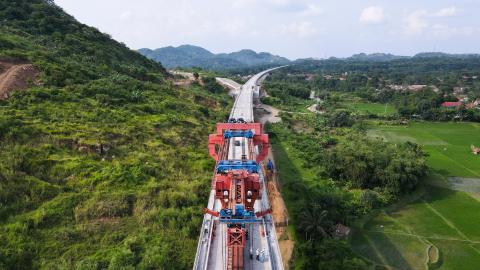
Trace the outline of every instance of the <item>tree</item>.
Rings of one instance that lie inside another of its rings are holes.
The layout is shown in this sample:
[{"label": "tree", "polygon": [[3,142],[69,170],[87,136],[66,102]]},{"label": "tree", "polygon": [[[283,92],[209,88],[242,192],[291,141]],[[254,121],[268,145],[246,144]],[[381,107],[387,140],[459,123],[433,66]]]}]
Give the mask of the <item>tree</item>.
[{"label": "tree", "polygon": [[316,205],[312,207],[305,207],[303,212],[299,213],[298,220],[299,229],[305,232],[305,238],[309,240],[313,240],[321,238],[326,238],[328,235],[324,228],[326,224],[325,219],[327,216],[327,211],[320,209],[320,207]]},{"label": "tree", "polygon": [[366,138],[359,135],[353,135],[342,141],[333,149],[327,155],[325,161],[325,171],[327,176],[344,184],[355,188],[368,189],[374,189],[378,188],[388,193],[395,195],[404,194],[414,189],[422,177],[426,175],[427,168],[426,161],[426,155],[418,145],[411,143],[407,143],[396,145],[377,140]]},{"label": "tree", "polygon": [[203,77],[202,80],[206,89],[212,93],[220,93],[225,90],[224,89],[221,85],[217,83],[215,78],[213,77]]},{"label": "tree", "polygon": [[354,122],[351,116],[350,112],[346,111],[337,111],[339,112],[335,112],[330,115],[329,114],[328,125],[331,127],[348,127],[352,126]]}]

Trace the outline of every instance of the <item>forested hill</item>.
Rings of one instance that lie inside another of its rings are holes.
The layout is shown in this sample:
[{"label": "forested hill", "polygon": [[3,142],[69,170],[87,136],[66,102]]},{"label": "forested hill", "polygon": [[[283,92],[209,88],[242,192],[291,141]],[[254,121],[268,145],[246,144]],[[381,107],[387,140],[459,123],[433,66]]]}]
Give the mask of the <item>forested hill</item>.
[{"label": "forested hill", "polygon": [[32,63],[39,72],[39,77],[25,89],[14,91],[9,98],[0,102],[0,269],[191,269],[202,216],[202,208],[208,196],[212,164],[208,157],[206,139],[215,124],[228,116],[229,99],[227,95],[213,94],[198,85],[181,88],[174,87],[163,67],[96,30],[78,22],[51,1],[43,0],[0,0],[0,63]]},{"label": "forested hill", "polygon": [[174,47],[170,46],[153,50],[149,49],[140,49],[139,52],[149,58],[162,63],[166,68],[183,67],[199,67],[212,70],[228,70],[259,66],[270,66],[288,64],[290,61],[283,57],[273,55],[265,52],[257,53],[251,50],[242,50],[237,52],[229,53],[214,54],[207,50],[197,46],[187,45],[183,45],[178,47]]},{"label": "forested hill", "polygon": [[342,59],[333,58],[320,60],[306,59],[297,60],[289,67],[292,71],[313,72],[321,72],[325,74],[341,74],[345,73],[350,74],[371,75],[382,75],[387,79],[394,83],[427,84],[440,84],[438,78],[447,75],[451,75],[454,77],[477,75],[480,69],[480,55],[473,54],[469,55],[453,55],[438,53],[424,53],[411,57],[406,57],[397,59],[383,60],[367,60],[357,57]]},{"label": "forested hill", "polygon": [[64,85],[67,79],[71,82],[78,82],[98,78],[103,75],[115,72],[127,74],[138,79],[146,79],[149,72],[164,73],[164,69],[160,65],[148,60],[137,53],[126,48],[127,47],[95,29],[79,23],[72,17],[64,12],[51,1],[41,1],[37,0],[31,1],[21,0],[9,1],[1,0],[0,5],[0,13],[2,32],[0,42],[1,56],[9,56],[29,59],[39,66],[48,76],[48,82],[57,85]]}]

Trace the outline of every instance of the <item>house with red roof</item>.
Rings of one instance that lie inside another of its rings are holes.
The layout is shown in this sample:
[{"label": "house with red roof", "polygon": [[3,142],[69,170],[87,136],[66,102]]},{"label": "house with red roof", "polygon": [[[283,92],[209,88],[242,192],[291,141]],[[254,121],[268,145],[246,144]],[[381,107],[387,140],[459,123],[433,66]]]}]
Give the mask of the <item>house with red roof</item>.
[{"label": "house with red roof", "polygon": [[441,104],[442,107],[451,108],[457,108],[462,106],[463,104],[462,102],[458,101],[456,102],[445,102]]}]

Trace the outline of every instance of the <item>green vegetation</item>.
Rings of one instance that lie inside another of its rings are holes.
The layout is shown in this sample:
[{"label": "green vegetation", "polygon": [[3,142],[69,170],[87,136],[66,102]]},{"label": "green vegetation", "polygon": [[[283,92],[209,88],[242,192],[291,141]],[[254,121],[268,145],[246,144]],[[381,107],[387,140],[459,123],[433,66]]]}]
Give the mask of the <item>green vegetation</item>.
[{"label": "green vegetation", "polygon": [[326,174],[331,178],[342,182],[352,188],[369,189],[371,190],[376,189],[384,190],[389,194],[397,195],[410,192],[414,189],[426,173],[426,166],[423,152],[418,145],[412,143],[408,143],[397,145],[382,142],[365,138],[363,135],[354,135],[347,137],[337,144],[335,148],[327,154],[324,163]]},{"label": "green vegetation", "polygon": [[276,66],[285,64],[289,62],[289,59],[263,52],[261,53],[257,53],[251,50],[242,50],[237,52],[229,53],[214,54],[206,49],[197,46],[187,45],[183,45],[176,47],[171,46],[152,50],[150,49],[140,49],[138,52],[147,57],[160,63],[168,68],[176,68],[180,67],[185,68],[196,67],[200,67],[204,69],[221,71],[256,68],[260,67],[264,69],[268,66]]},{"label": "green vegetation", "polygon": [[[40,71],[39,83],[0,102],[0,263],[1,269],[191,269],[202,216],[202,209],[208,197],[213,161],[208,157],[205,139],[216,123],[225,119],[231,102],[209,73],[200,75],[202,82],[183,88],[174,87],[162,66],[134,52],[95,29],[78,23],[49,0],[0,0],[0,60],[8,62],[32,62]],[[278,72],[266,82],[267,97],[264,102],[294,113],[282,113],[282,122],[269,127],[285,200],[291,216],[296,243],[293,269],[362,269],[376,265],[389,265],[403,269],[474,269],[479,263],[480,235],[477,231],[479,202],[468,194],[447,189],[451,184],[447,176],[480,177],[478,158],[470,154],[470,144],[478,145],[478,125],[451,123],[408,123],[404,118],[435,120],[479,120],[476,109],[441,109],[440,102],[453,100],[453,87],[462,87],[470,100],[480,97],[478,56],[454,57],[424,56],[378,62],[350,60],[305,61]],[[258,60],[269,57],[244,51],[233,56],[229,63]],[[336,230],[338,224],[356,227],[348,243]],[[430,85],[425,90],[392,90],[392,85],[407,86],[414,84]],[[309,113],[306,108],[317,103],[323,114]],[[427,179],[425,163],[432,169]],[[245,69],[252,71],[261,67],[256,66]]]},{"label": "green vegetation", "polygon": [[362,114],[370,114],[382,116],[390,116],[395,114],[396,110],[394,106],[390,104],[386,104],[374,103],[365,102],[359,101],[361,102],[356,102],[348,104],[346,105],[352,110],[358,112]]},{"label": "green vegetation", "polygon": [[[410,58],[405,58],[383,61],[364,61],[356,59],[349,59],[345,60],[335,59],[316,61],[301,61],[296,65],[292,65],[282,70],[283,74],[276,76],[287,82],[293,78],[300,78],[296,82],[298,86],[315,91],[316,96],[323,98],[340,93],[348,93],[347,100],[339,101],[346,108],[364,113],[361,107],[357,108],[348,102],[352,95],[362,98],[364,103],[374,103],[379,105],[371,112],[371,116],[392,117],[396,115],[387,114],[384,107],[382,115],[381,104],[393,105],[400,117],[408,119],[419,119],[439,121],[480,121],[480,104],[473,102],[480,98],[480,67],[478,63],[479,55],[452,56],[448,55],[426,55]],[[440,105],[444,102],[462,100],[462,105],[456,108],[445,108]]]},{"label": "green vegetation", "polygon": [[397,143],[409,141],[419,144],[429,155],[427,162],[432,172],[446,177],[451,176],[474,177],[480,178],[480,163],[478,157],[472,154],[470,148],[472,144],[476,145],[480,144],[480,139],[478,135],[480,131],[480,124],[468,123],[443,123],[421,122],[414,122],[407,125],[372,125],[372,129],[368,132],[370,136],[383,138],[387,141]]},{"label": "green vegetation", "polygon": [[298,134],[291,135],[290,130],[278,123],[269,127],[276,165],[280,175],[282,186],[282,195],[286,203],[289,213],[292,218],[291,224],[293,224],[295,240],[296,240],[292,269],[364,269],[365,263],[356,257],[344,241],[338,241],[331,238],[333,227],[336,219],[341,219],[344,213],[350,209],[342,200],[347,195],[327,180],[320,180],[317,176],[320,170],[318,166],[307,168],[302,157],[302,152],[292,146],[293,138],[299,139]]},{"label": "green vegetation", "polygon": [[334,58],[323,60],[299,60],[296,65],[291,65],[284,71],[295,74],[320,74],[325,76],[320,76],[315,79],[320,88],[330,91],[337,91],[346,92],[357,91],[365,87],[369,88],[371,87],[379,89],[388,84],[408,85],[415,84],[435,85],[442,91],[449,91],[460,82],[478,93],[478,82],[473,79],[473,75],[478,75],[480,70],[479,55],[428,55],[424,54],[408,58],[383,61],[365,61],[357,59],[334,59]]},{"label": "green vegetation", "polygon": [[[296,244],[292,266],[296,269],[355,269],[391,267],[402,269],[474,269],[479,259],[478,233],[474,230],[477,219],[468,219],[478,208],[478,195],[451,190],[480,190],[474,179],[466,179],[460,177],[479,177],[478,157],[471,154],[470,145],[480,145],[477,136],[480,125],[462,122],[417,122],[406,120],[416,118],[459,121],[476,120],[477,110],[439,108],[442,102],[452,100],[453,86],[462,85],[470,99],[477,98],[478,83],[470,78],[479,71],[472,59],[427,59],[402,59],[389,62],[352,63],[355,61],[323,61],[318,66],[298,65],[281,71],[267,79],[266,89],[269,96],[264,101],[285,111],[281,116],[284,123],[269,125],[282,186],[282,192],[296,230]],[[386,89],[389,84],[409,85],[422,83],[440,86],[439,93],[428,88],[417,91],[399,91]],[[337,236],[334,227],[340,222],[353,229],[347,243]],[[443,61],[448,70],[439,73],[424,65],[435,63],[439,65]],[[315,102],[321,114],[304,114],[302,110]],[[295,94],[302,92],[315,92],[316,102]],[[413,64],[417,75],[398,66],[401,62]],[[460,65],[446,65],[450,61],[464,64]],[[427,76],[436,76],[435,83]],[[452,180],[449,176],[461,176]]]},{"label": "green vegetation", "polygon": [[215,77],[204,77],[206,76],[202,77],[202,81],[204,85],[205,88],[212,93],[216,94],[220,94],[223,92],[225,92],[225,89],[218,83],[216,81]]},{"label": "green vegetation", "polygon": [[375,102],[370,101],[352,94],[344,93],[332,93],[327,97],[331,100],[326,100],[331,103],[329,104],[329,108],[344,109],[356,114],[363,115],[371,117],[393,117],[397,114],[397,110],[394,104],[383,103]]},{"label": "green vegetation", "polygon": [[262,98],[262,103],[269,105],[275,106],[282,109],[296,111],[305,110],[308,104],[313,104],[314,102],[309,100],[312,89],[307,85],[304,84],[304,77],[298,76],[287,76],[282,72],[276,72],[267,78],[263,85],[264,90],[268,93],[268,96]]},{"label": "green vegetation", "polygon": [[268,126],[282,185],[282,193],[296,230],[295,269],[363,269],[366,264],[352,253],[345,241],[335,240],[335,230],[337,223],[350,225],[352,221],[375,209],[393,202],[401,195],[412,191],[426,171],[423,152],[414,144],[395,145],[367,138],[361,129],[343,128],[336,124],[332,126],[332,121],[327,116],[295,114],[294,116],[282,114],[283,122]]},{"label": "green vegetation", "polygon": [[457,192],[441,188],[428,187],[428,194],[424,195],[413,203],[392,212],[385,212],[372,219],[353,235],[351,241],[352,246],[355,251],[378,264],[403,269],[427,269],[425,262],[429,261],[427,252],[429,247],[435,247],[439,261],[433,265],[428,265],[434,269],[476,269],[480,262],[480,255],[477,244],[480,236],[475,224],[480,221],[478,215],[473,215],[480,206],[480,202],[462,192]]},{"label": "green vegetation", "polygon": [[[480,261],[477,243],[480,236],[474,225],[479,221],[474,214],[480,206],[479,201],[466,193],[433,186],[452,187],[448,177],[453,176],[478,178],[480,174],[480,164],[477,156],[472,155],[470,151],[470,145],[478,142],[478,131],[480,125],[468,123],[442,123],[414,122],[407,126],[373,125],[368,134],[373,137],[381,137],[390,142],[399,143],[407,141],[414,142],[422,146],[429,155],[427,161],[431,171],[429,182],[432,186],[426,186],[423,195],[415,198],[414,202],[403,207],[396,207],[375,217],[360,228],[352,237],[351,245],[355,251],[378,264],[391,266],[404,269],[426,269],[427,247],[433,247],[438,251],[439,261],[435,264],[429,266],[435,269],[475,269]],[[468,191],[471,192],[480,186],[480,179],[479,182]]]},{"label": "green vegetation", "polygon": [[126,48],[95,29],[78,23],[50,1],[34,0],[0,1],[0,57],[5,61],[20,59],[31,62],[41,71],[40,84],[15,93],[7,101],[0,101],[0,240],[0,269],[191,269],[202,215],[202,208],[207,200],[213,163],[207,155],[206,138],[216,122],[227,118],[230,99],[226,94],[212,94],[206,89],[197,85],[186,88],[176,88],[168,79],[163,67]]}]

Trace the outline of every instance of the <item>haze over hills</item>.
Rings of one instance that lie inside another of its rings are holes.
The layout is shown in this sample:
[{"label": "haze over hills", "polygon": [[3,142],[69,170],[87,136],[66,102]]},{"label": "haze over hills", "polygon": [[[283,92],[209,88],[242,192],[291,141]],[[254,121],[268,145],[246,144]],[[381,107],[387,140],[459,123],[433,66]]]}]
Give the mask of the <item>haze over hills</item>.
[{"label": "haze over hills", "polygon": [[183,46],[173,47],[171,46],[160,48],[153,50],[145,48],[138,51],[145,56],[160,63],[167,68],[182,67],[200,67],[206,69],[219,70],[243,68],[255,66],[278,65],[282,65],[290,62],[290,60],[286,58],[265,52],[258,53],[252,50],[246,49],[236,52],[215,54],[201,47],[190,45],[181,45]]},{"label": "haze over hills", "polygon": [[351,57],[347,58],[347,60],[351,60],[370,61],[387,61],[400,59],[409,58],[408,56],[399,56],[387,53],[376,53],[368,54],[364,53],[361,53],[353,55]]}]

